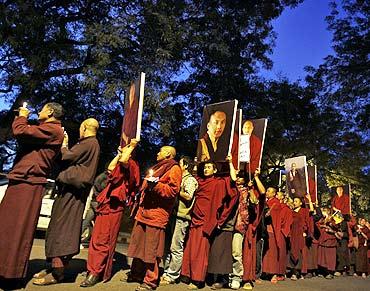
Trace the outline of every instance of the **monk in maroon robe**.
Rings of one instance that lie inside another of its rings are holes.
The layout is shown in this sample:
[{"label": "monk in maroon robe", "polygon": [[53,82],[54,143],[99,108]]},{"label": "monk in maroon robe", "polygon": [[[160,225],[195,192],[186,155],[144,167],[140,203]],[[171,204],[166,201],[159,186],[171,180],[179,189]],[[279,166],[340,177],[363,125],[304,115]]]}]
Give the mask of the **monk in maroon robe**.
[{"label": "monk in maroon robe", "polygon": [[313,231],[312,226],[310,219],[309,209],[305,208],[302,208],[303,202],[301,198],[296,197],[293,201],[294,205],[293,218],[293,222],[291,228],[291,233],[290,238],[291,248],[289,254],[288,266],[292,269],[292,273],[291,280],[297,280],[298,276],[301,276],[302,266],[304,260],[308,260],[306,256],[307,252],[303,252],[303,250],[306,246],[306,238],[312,238]]},{"label": "monk in maroon robe", "polygon": [[45,240],[45,253],[47,261],[51,263],[51,269],[44,270],[35,274],[33,284],[42,286],[59,283],[64,280],[64,272],[73,256],[78,254],[80,251],[81,229],[85,204],[95,177],[100,153],[100,147],[96,136],[99,125],[98,121],[93,118],[89,118],[82,122],[79,129],[80,137],[79,142],[71,148],[68,147],[68,134],[65,135],[61,151],[62,153],[62,170],[58,175],[56,180],[59,186],[60,191],[58,196],[53,203],[52,213]]},{"label": "monk in maroon robe", "polygon": [[111,162],[108,167],[109,174],[107,185],[101,193],[97,197],[98,205],[96,211],[97,215],[89,247],[87,266],[89,276],[79,285],[82,287],[90,287],[96,284],[101,278],[107,282],[111,277],[113,261],[113,257],[120,228],[121,221],[127,197],[138,190],[140,179],[139,168],[137,162],[131,159],[131,154],[137,144],[136,140],[132,139],[129,144],[119,151],[117,155]]},{"label": "monk in maroon robe", "polygon": [[39,113],[40,125],[29,125],[27,120],[29,113],[29,109],[21,107],[19,110],[19,116],[16,117],[12,125],[13,133],[18,142],[19,147],[13,168],[8,176],[9,180],[9,184],[3,200],[0,204],[0,231],[1,235],[0,244],[0,278],[7,279],[22,278],[26,277],[28,262],[32,246],[33,237],[36,227],[41,206],[42,196],[45,184],[52,168],[54,159],[60,150],[63,139],[63,131],[60,120],[63,115],[63,109],[61,105],[57,103],[47,103]]},{"label": "monk in maroon robe", "polygon": [[333,198],[331,203],[332,205],[333,210],[335,211],[339,210],[344,215],[350,214],[350,200],[349,195],[343,193],[343,187],[339,186],[341,187],[337,187],[336,191],[336,195]]},{"label": "monk in maroon robe", "polygon": [[210,238],[215,229],[223,225],[227,218],[227,213],[218,213],[222,208],[223,200],[225,196],[233,196],[233,191],[230,185],[230,178],[216,177],[213,175],[217,172],[216,165],[212,162],[204,162],[203,177],[198,179],[198,189],[195,195],[195,202],[193,208],[192,219],[190,227],[189,238],[185,247],[181,274],[191,279],[192,283],[188,287],[196,289],[204,283],[207,271],[210,246]]},{"label": "monk in maroon robe", "polygon": [[327,279],[333,279],[333,275],[335,270],[336,264],[336,253],[337,239],[335,235],[336,230],[336,226],[334,224],[330,219],[331,214],[331,210],[327,208],[323,208],[322,211],[323,218],[317,222],[317,226],[319,227],[320,231],[319,243],[318,248],[318,266],[322,268],[326,271],[325,275]]},{"label": "monk in maroon robe", "polygon": [[254,178],[255,184],[249,182],[248,186],[249,196],[248,217],[248,223],[244,227],[245,232],[244,232],[243,259],[242,258],[243,266],[243,274],[242,278],[245,283],[243,287],[245,289],[252,289],[253,283],[256,279],[257,249],[257,228],[262,218],[265,200],[265,196],[266,190],[259,178],[260,169],[257,169],[254,174]]},{"label": "monk in maroon robe", "polygon": [[162,147],[157,155],[157,164],[153,166],[150,172],[146,177],[141,187],[141,197],[139,207],[135,219],[135,224],[131,236],[130,243],[128,249],[128,256],[133,258],[131,270],[126,282],[144,282],[135,290],[150,290],[156,288],[159,277],[159,264],[164,253],[165,231],[167,225],[180,189],[182,177],[182,172],[180,167],[174,159],[176,152],[175,148],[168,146]]},{"label": "monk in maroon robe", "polygon": [[[277,192],[275,188],[269,187],[266,192],[266,196],[267,200],[266,202],[268,209],[265,215],[265,220],[264,220],[268,237],[267,244],[265,248],[262,264],[262,271],[267,274],[273,275],[271,281],[273,283],[277,283],[277,276],[280,272],[279,261],[280,256],[279,251],[283,243],[282,240],[283,236],[281,234],[282,223],[281,221],[282,205],[276,195]],[[282,254],[284,251],[282,249]]]}]

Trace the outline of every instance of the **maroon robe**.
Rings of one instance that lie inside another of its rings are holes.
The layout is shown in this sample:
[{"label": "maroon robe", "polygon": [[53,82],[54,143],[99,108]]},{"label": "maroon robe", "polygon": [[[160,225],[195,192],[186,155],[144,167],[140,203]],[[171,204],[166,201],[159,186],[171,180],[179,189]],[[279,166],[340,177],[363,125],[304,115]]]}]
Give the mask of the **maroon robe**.
[{"label": "maroon robe", "polygon": [[336,194],[333,198],[331,202],[332,206],[340,210],[343,215],[348,214],[350,214],[350,205],[349,196],[346,194],[344,194],[340,197]]},{"label": "maroon robe", "polygon": [[108,183],[104,190],[96,197],[99,204],[97,208],[97,215],[89,247],[87,267],[89,273],[96,276],[103,274],[103,280],[106,281],[110,279],[112,270],[113,261],[113,257],[120,228],[126,197],[130,195],[138,189],[140,181],[139,165],[134,160],[130,159],[126,168],[119,163],[108,177]]},{"label": "maroon robe", "polygon": [[[257,256],[256,247],[256,236],[257,232],[256,231],[261,219],[261,215],[263,214],[263,208],[260,204],[254,205],[253,204],[248,206],[248,223],[244,235],[243,254],[242,258],[243,266],[243,281],[254,281],[256,278],[256,260]],[[258,191],[254,189],[252,190],[259,201],[263,204],[260,198],[260,195]]]},{"label": "maroon robe", "polygon": [[225,222],[227,218],[226,214],[217,215],[217,213],[222,207],[223,198],[227,195],[231,196],[232,190],[230,186],[230,179],[211,177],[198,180],[198,188],[195,194],[195,200],[192,212],[192,219],[190,227],[189,239],[185,247],[182,266],[181,274],[195,281],[202,282],[205,280],[208,264],[208,260],[210,245],[209,239],[216,227],[221,225]]},{"label": "maroon robe", "polygon": [[265,222],[270,222],[266,224],[267,234],[268,234],[267,249],[264,255],[262,263],[262,269],[264,273],[273,274],[279,274],[279,247],[281,244],[280,240],[281,238],[280,234],[281,230],[281,213],[282,207],[280,202],[275,196],[267,201],[267,206],[268,204],[270,214],[270,218],[265,218]]},{"label": "maroon robe", "polygon": [[0,277],[7,278],[23,278],[26,276],[29,257],[31,251],[34,233],[36,228],[41,205],[42,197],[44,186],[47,182],[47,178],[52,168],[54,159],[59,152],[64,137],[63,130],[59,121],[42,123],[38,126],[34,125],[28,125],[26,117],[16,117],[12,125],[13,133],[19,143],[19,150],[12,171],[8,174],[9,184],[4,197],[0,205],[0,231],[1,235],[0,244]]},{"label": "maroon robe", "polygon": [[285,203],[281,203],[282,206],[280,214],[281,224],[281,228],[280,237],[277,241],[279,242],[278,247],[278,258],[279,270],[278,274],[283,276],[286,272],[287,262],[287,241],[290,234],[291,228],[291,226],[293,222],[293,212]]},{"label": "maroon robe", "polygon": [[159,264],[164,251],[165,229],[174,206],[176,198],[180,190],[182,175],[182,171],[175,160],[172,159],[168,160],[163,160],[159,162],[152,168],[154,172],[153,176],[160,179],[153,188],[149,188],[146,180],[142,183],[140,204],[135,219],[136,221],[132,232],[127,256],[133,257],[133,262],[131,266],[131,275],[135,278],[143,278],[143,282],[156,289],[159,273]]},{"label": "maroon robe", "polygon": [[337,240],[334,234],[335,233],[330,233],[327,229],[322,218],[322,220],[317,223],[318,226],[320,230],[320,236],[318,242],[318,266],[325,268],[330,271],[335,271],[336,263],[336,252]]},{"label": "maroon robe", "polygon": [[306,256],[307,252],[303,252],[303,250],[306,246],[306,237],[302,234],[306,233],[307,236],[312,237],[313,230],[312,227],[313,226],[310,222],[309,209],[304,208],[300,208],[298,212],[293,211],[293,221],[291,229],[291,235],[290,237],[291,247],[289,259],[290,267],[292,268],[301,270],[302,268],[303,261],[307,260]]}]

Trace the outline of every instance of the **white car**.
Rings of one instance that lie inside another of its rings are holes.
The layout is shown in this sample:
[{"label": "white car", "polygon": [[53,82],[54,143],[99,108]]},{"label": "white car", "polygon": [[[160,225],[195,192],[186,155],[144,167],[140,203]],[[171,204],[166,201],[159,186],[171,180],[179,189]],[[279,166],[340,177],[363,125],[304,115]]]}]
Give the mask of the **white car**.
[{"label": "white car", "polygon": [[[54,180],[50,180],[48,179],[45,190],[43,194],[42,204],[39,219],[37,225],[37,229],[45,231],[48,227],[50,220],[52,207],[57,194],[55,190],[55,185]],[[0,175],[0,204],[5,194],[8,184],[8,180],[6,176],[4,175]]]}]

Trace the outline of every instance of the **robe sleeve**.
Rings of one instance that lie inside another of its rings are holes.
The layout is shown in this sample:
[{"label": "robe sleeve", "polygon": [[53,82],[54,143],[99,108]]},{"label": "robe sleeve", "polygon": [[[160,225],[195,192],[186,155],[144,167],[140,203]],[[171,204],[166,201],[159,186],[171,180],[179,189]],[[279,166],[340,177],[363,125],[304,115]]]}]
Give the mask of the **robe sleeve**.
[{"label": "robe sleeve", "polygon": [[50,127],[50,125],[46,123],[43,123],[39,125],[29,125],[27,119],[24,117],[16,117],[12,125],[13,135],[18,139],[22,140],[26,140],[28,144],[42,144],[45,142],[50,140],[55,134],[55,128]]},{"label": "robe sleeve", "polygon": [[177,164],[170,169],[163,179],[161,178],[159,182],[157,183],[153,189],[153,193],[154,192],[164,198],[172,198],[176,196],[179,192],[182,178],[182,174],[181,169]]},{"label": "robe sleeve", "polygon": [[223,208],[221,213],[220,216],[217,221],[217,225],[222,226],[227,220],[232,212],[235,205],[238,201],[239,196],[238,193],[237,189],[235,188],[230,187],[230,183],[226,182],[226,187],[227,195],[224,197],[223,202]]}]

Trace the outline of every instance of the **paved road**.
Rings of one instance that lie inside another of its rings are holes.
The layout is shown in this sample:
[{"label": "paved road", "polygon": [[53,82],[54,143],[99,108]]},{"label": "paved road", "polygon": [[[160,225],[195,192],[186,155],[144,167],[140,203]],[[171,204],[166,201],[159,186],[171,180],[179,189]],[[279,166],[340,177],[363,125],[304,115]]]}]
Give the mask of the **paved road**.
[{"label": "paved road", "polygon": [[[262,290],[271,291],[275,290],[314,291],[370,291],[370,278],[365,279],[352,277],[345,277],[332,280],[317,278],[301,280],[294,282],[287,280],[274,285],[267,281],[265,281],[254,288],[255,291]],[[85,290],[79,287],[79,284],[84,278],[82,274],[85,270],[86,266],[87,249],[82,249],[80,255],[73,259],[66,274],[66,282],[59,284],[45,287],[33,286],[31,278],[32,274],[44,268],[44,239],[35,239],[31,255],[29,270],[29,276],[26,290],[40,291],[59,290]],[[114,265],[114,274],[112,280],[106,283],[100,283],[87,290],[111,290],[130,291],[135,290],[137,284],[122,283],[120,279],[128,269],[131,262],[125,255],[127,251],[127,244],[117,244],[116,262]],[[181,283],[176,285],[166,286],[158,288],[157,290],[170,291],[174,290],[183,291],[187,290],[187,285]],[[212,290],[208,287],[205,287],[203,291]]]}]

